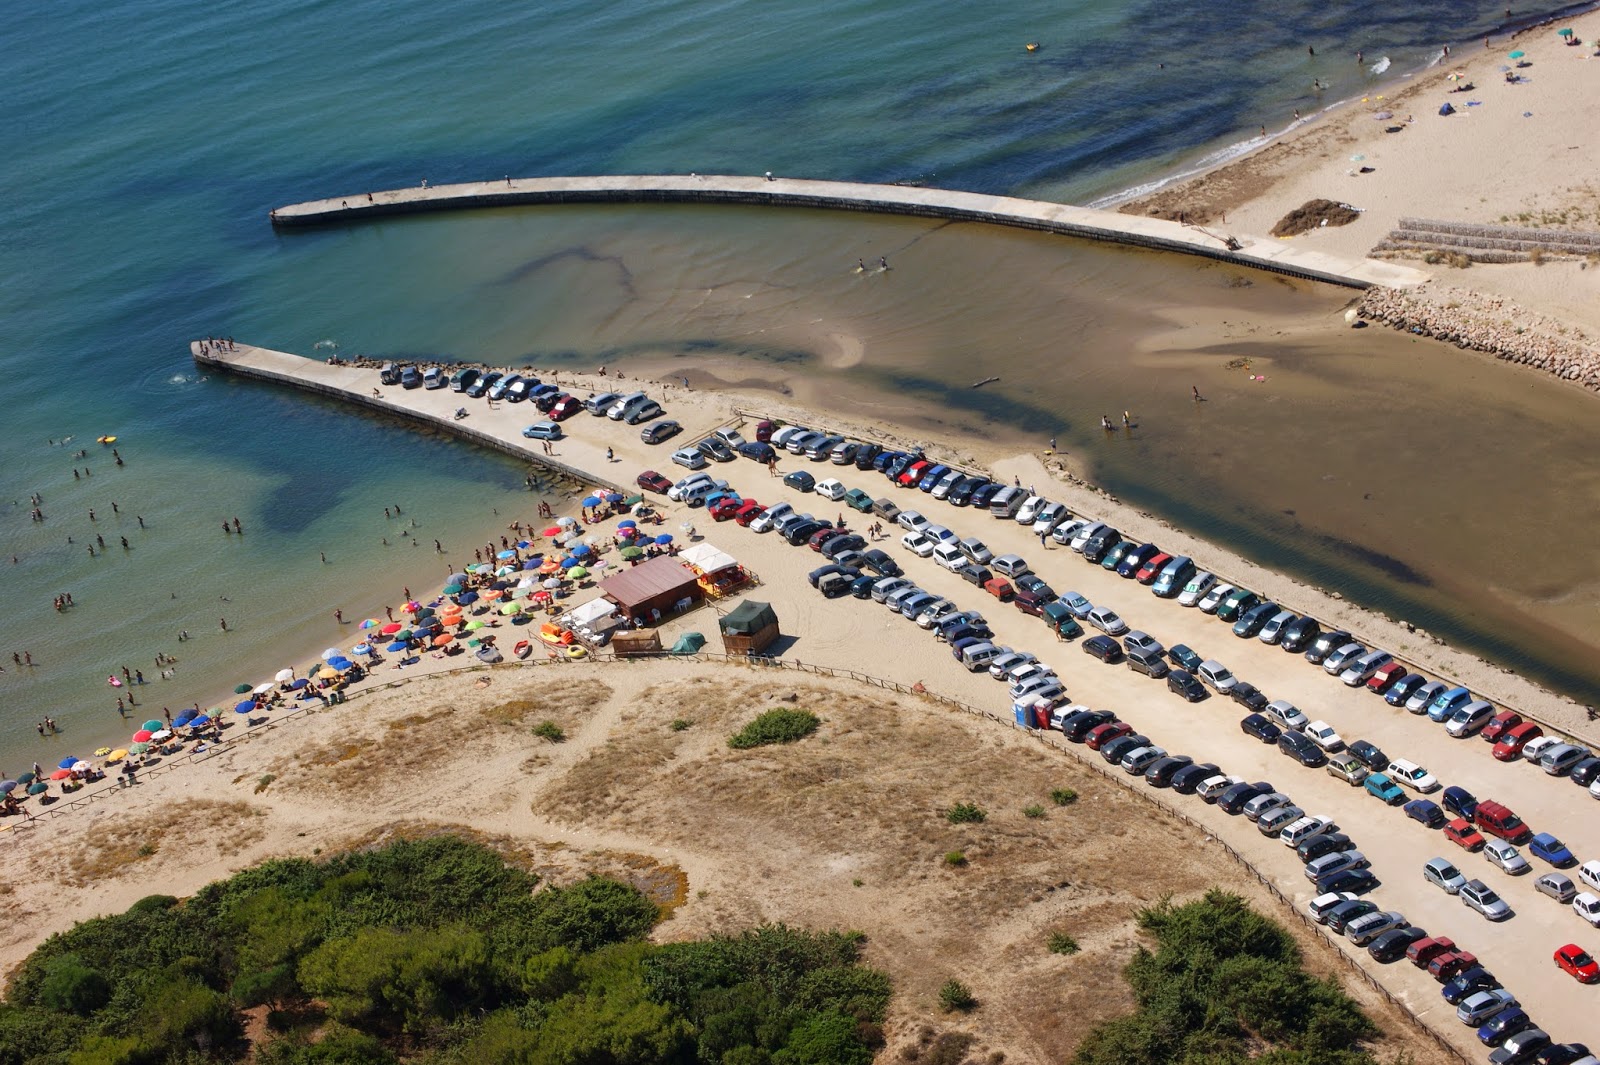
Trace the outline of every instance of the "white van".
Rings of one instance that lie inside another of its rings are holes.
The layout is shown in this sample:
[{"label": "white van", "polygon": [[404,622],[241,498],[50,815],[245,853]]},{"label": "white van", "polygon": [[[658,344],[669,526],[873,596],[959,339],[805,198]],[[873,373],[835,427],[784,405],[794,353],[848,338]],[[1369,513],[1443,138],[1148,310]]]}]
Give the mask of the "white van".
[{"label": "white van", "polygon": [[1014,518],[1027,496],[1022,489],[1014,487],[1006,487],[992,497],[989,506],[990,515],[998,519]]}]

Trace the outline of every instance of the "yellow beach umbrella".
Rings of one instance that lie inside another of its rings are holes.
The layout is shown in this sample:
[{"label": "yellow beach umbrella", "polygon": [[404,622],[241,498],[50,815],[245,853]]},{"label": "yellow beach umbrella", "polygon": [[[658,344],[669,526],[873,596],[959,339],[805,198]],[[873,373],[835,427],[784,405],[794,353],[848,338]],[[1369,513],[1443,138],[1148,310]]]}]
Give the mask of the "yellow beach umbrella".
[{"label": "yellow beach umbrella", "polygon": [[507,602],[500,607],[500,613],[504,615],[510,615],[518,613],[521,609],[521,605],[515,602]]},{"label": "yellow beach umbrella", "polygon": [[339,672],[329,667],[324,667],[315,674],[318,679],[334,679],[338,677]]},{"label": "yellow beach umbrella", "polygon": [[107,764],[114,764],[123,760],[129,755],[127,749],[118,749],[109,752],[106,758]]}]

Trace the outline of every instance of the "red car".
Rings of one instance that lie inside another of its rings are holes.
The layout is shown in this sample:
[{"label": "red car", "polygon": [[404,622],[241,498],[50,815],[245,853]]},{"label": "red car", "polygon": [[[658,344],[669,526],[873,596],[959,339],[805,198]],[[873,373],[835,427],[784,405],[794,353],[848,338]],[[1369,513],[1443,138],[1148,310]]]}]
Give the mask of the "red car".
[{"label": "red car", "polygon": [[1537,724],[1530,722],[1524,722],[1507,729],[1495,744],[1492,752],[1495,759],[1505,762],[1515,761],[1521,757],[1523,747],[1529,742],[1543,735],[1542,728]]},{"label": "red car", "polygon": [[1496,714],[1486,726],[1480,731],[1480,736],[1483,740],[1492,744],[1497,742],[1511,729],[1523,723],[1521,715],[1514,711],[1506,710]]},{"label": "red car", "polygon": [[1447,937],[1428,937],[1413,943],[1407,950],[1407,956],[1417,968],[1426,968],[1438,956],[1456,951],[1455,944]]},{"label": "red car", "polygon": [[1446,983],[1465,970],[1477,964],[1477,958],[1469,952],[1457,951],[1438,955],[1428,964],[1428,972],[1441,984]]},{"label": "red car", "polygon": [[636,479],[637,485],[642,488],[664,494],[671,488],[672,482],[658,472],[651,470],[645,470]]},{"label": "red car", "polygon": [[1600,982],[1600,965],[1586,952],[1575,944],[1568,944],[1558,949],[1554,954],[1555,963],[1563,971],[1571,975],[1581,983],[1589,984]]},{"label": "red car", "polygon": [[1444,836],[1470,852],[1475,852],[1482,849],[1486,844],[1484,837],[1479,833],[1475,827],[1464,819],[1458,818],[1451,821],[1444,829]]},{"label": "red car", "polygon": [[925,473],[932,467],[933,463],[927,460],[918,460],[907,467],[896,479],[897,483],[902,486],[908,486],[917,484]]},{"label": "red car", "polygon": [[739,526],[746,527],[757,517],[766,511],[766,507],[752,500],[747,500],[735,511],[734,520]]},{"label": "red car", "polygon": [[729,496],[717,501],[709,510],[711,517],[717,521],[724,521],[735,517],[740,509],[748,503],[755,502],[751,500],[744,500],[734,496]]},{"label": "red car", "polygon": [[1136,574],[1137,581],[1142,585],[1148,585],[1152,584],[1165,566],[1173,559],[1169,553],[1159,551],[1140,567]]},{"label": "red car", "polygon": [[1104,745],[1133,732],[1132,726],[1125,722],[1112,722],[1097,726],[1087,734],[1085,742],[1090,749],[1097,750],[1101,749]]},{"label": "red car", "polygon": [[1394,662],[1378,670],[1367,682],[1366,686],[1369,691],[1381,694],[1386,692],[1407,673],[1406,668],[1398,662]]},{"label": "red car", "polygon": [[759,442],[769,442],[773,433],[777,430],[777,425],[773,422],[769,420],[763,420],[758,422],[755,428],[755,440]]},{"label": "red car", "polygon": [[562,421],[583,409],[583,402],[574,396],[567,394],[559,398],[549,412],[550,419],[557,421]]}]

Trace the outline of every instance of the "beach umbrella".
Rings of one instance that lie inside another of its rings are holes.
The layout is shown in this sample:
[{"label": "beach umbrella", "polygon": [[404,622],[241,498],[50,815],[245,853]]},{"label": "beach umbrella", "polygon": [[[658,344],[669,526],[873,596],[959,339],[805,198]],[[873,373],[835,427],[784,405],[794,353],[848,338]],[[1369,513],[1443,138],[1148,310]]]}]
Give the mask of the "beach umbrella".
[{"label": "beach umbrella", "polygon": [[667,545],[673,542],[673,535],[664,533],[658,535],[654,538],[654,542],[658,545]]},{"label": "beach umbrella", "polygon": [[438,636],[433,639],[434,646],[444,646],[452,642],[455,638],[452,634],[446,633]]},{"label": "beach umbrella", "polygon": [[581,558],[593,553],[593,549],[591,545],[587,543],[579,543],[572,548],[573,555],[577,557]]},{"label": "beach umbrella", "polygon": [[541,604],[548,603],[552,600],[551,592],[540,590],[533,593],[534,594],[530,597],[532,602]]},{"label": "beach umbrella", "polygon": [[329,647],[322,652],[320,656],[324,661],[342,654],[341,649],[336,647]]},{"label": "beach umbrella", "polygon": [[620,503],[624,498],[622,494],[617,492],[611,492],[606,494],[605,499],[609,503]]},{"label": "beach umbrella", "polygon": [[253,690],[254,694],[258,695],[268,693],[273,687],[272,682],[264,682],[257,685]]},{"label": "beach umbrella", "polygon": [[492,564],[486,562],[477,564],[469,568],[470,572],[474,574],[479,574],[492,571]]},{"label": "beach umbrella", "polygon": [[560,567],[564,570],[570,570],[579,565],[579,560],[572,555],[561,560]]},{"label": "beach umbrella", "polygon": [[72,771],[68,769],[58,769],[50,774],[50,780],[64,780],[71,777]]},{"label": "beach umbrella", "polygon": [[294,671],[289,668],[279,669],[274,678],[277,682],[287,682],[294,679]]},{"label": "beach umbrella", "polygon": [[496,558],[502,560],[507,560],[516,557],[516,552],[512,550],[504,550],[496,554]]},{"label": "beach umbrella", "polygon": [[[258,704],[253,701],[243,701],[235,705],[235,712],[243,714],[251,712],[258,708]],[[148,734],[145,739],[149,740]]]},{"label": "beach umbrella", "polygon": [[20,786],[18,781],[11,780],[0,781],[0,794],[8,794]]},{"label": "beach umbrella", "polygon": [[397,641],[388,645],[386,649],[391,652],[397,652],[406,650],[407,646],[405,642],[401,641]]},{"label": "beach umbrella", "polygon": [[378,627],[382,624],[381,620],[369,617],[360,622],[359,628],[365,630]]},{"label": "beach umbrella", "polygon": [[[200,715],[193,708],[186,708],[176,717],[174,725],[186,725]],[[102,751],[97,751],[96,754],[106,753],[110,752],[102,748]]]},{"label": "beach umbrella", "polygon": [[502,566],[494,571],[495,575],[502,577],[518,572],[514,567],[508,566]]},{"label": "beach umbrella", "polygon": [[[400,632],[403,627],[402,623],[390,622],[380,629],[381,634],[389,635]],[[338,653],[336,650],[334,655],[324,654],[324,659],[335,657]]]},{"label": "beach umbrella", "polygon": [[164,722],[158,719],[151,719],[144,722],[141,727],[146,730],[155,731],[165,727]]},{"label": "beach umbrella", "polygon": [[58,763],[58,768],[64,769],[68,769],[79,760],[74,756],[68,756]]},{"label": "beach umbrella", "polygon": [[413,634],[411,629],[403,628],[394,634],[394,639],[402,641],[410,639]]},{"label": "beach umbrella", "polygon": [[541,535],[548,537],[552,537],[560,535],[563,531],[562,525],[554,525],[544,529]]},{"label": "beach umbrella", "polygon": [[237,694],[242,694],[251,690],[251,685],[244,683],[242,683],[235,686],[234,692]]},{"label": "beach umbrella", "polygon": [[291,683],[290,688],[297,691],[304,689],[309,686],[309,680],[303,679],[298,679]]},{"label": "beach umbrella", "polygon": [[106,764],[114,764],[126,758],[129,755],[127,749],[118,749],[110,752],[106,757]]},{"label": "beach umbrella", "polygon": [[95,750],[94,753],[97,756],[103,756],[110,753],[111,747],[102,747]]},{"label": "beach umbrella", "polygon": [[36,779],[35,774],[30,771],[23,774],[18,778],[19,783],[26,784],[31,783]]},{"label": "beach umbrella", "polygon": [[41,782],[36,782],[28,786],[27,791],[28,795],[37,795],[42,794],[48,791],[48,784]]},{"label": "beach umbrella", "polygon": [[402,609],[408,612],[415,612],[422,609],[422,604],[416,600],[409,600],[404,604]]},{"label": "beach umbrella", "polygon": [[461,593],[458,597],[458,605],[461,606],[469,605],[477,601],[479,597],[478,593],[472,590],[468,590]]},{"label": "beach umbrella", "polygon": [[576,519],[568,515],[564,515],[556,519],[558,525],[565,527],[575,526],[578,523]]},{"label": "beach umbrella", "polygon": [[317,678],[327,680],[335,679],[338,675],[338,671],[330,667],[325,667],[317,672]]},{"label": "beach umbrella", "polygon": [[469,577],[464,573],[452,573],[447,579],[446,584],[465,584]]},{"label": "beach umbrella", "polygon": [[142,755],[150,749],[151,744],[146,741],[132,743],[128,748],[129,755]]},{"label": "beach umbrella", "polygon": [[1515,59],[1520,59],[1525,56],[1525,52],[1521,50],[1517,50],[1508,53],[1508,58]]},{"label": "beach umbrella", "polygon": [[551,590],[559,589],[563,583],[560,578],[552,576],[543,582],[543,588]]},{"label": "beach umbrella", "polygon": [[499,599],[504,596],[504,592],[500,589],[491,588],[481,595],[483,600],[491,602]]},{"label": "beach umbrella", "polygon": [[418,619],[423,619],[435,616],[437,612],[434,607],[421,607],[414,612]]},{"label": "beach umbrella", "polygon": [[538,568],[538,572],[547,574],[557,572],[561,567],[560,562],[553,558],[546,558]]},{"label": "beach umbrella", "polygon": [[1557,31],[1559,36],[1565,37],[1571,37],[1575,31],[1571,28],[1564,28]]},{"label": "beach umbrella", "polygon": [[591,495],[584,498],[581,502],[582,506],[587,507],[593,507],[598,506],[601,501],[600,497],[593,495]]},{"label": "beach umbrella", "polygon": [[632,507],[645,501],[642,494],[637,493],[627,497],[623,502],[623,506],[628,507]]},{"label": "beach umbrella", "polygon": [[640,547],[634,546],[630,546],[621,549],[619,553],[621,558],[625,560],[630,560],[637,559],[643,556],[644,552]]},{"label": "beach umbrella", "polygon": [[211,723],[212,719],[209,715],[203,714],[193,719],[190,723],[190,727],[195,728],[202,727]]},{"label": "beach umbrella", "polygon": [[591,572],[598,576],[606,568],[610,565],[609,561],[605,559],[598,559],[590,564]]},{"label": "beach umbrella", "polygon": [[171,730],[167,729],[161,729],[152,734],[152,740],[157,742],[166,740],[171,738],[173,734]]},{"label": "beach umbrella", "polygon": [[510,615],[518,613],[521,608],[520,604],[513,602],[508,602],[500,607],[499,612],[503,615]]},{"label": "beach umbrella", "polygon": [[366,642],[356,644],[352,649],[351,653],[359,655],[366,655],[370,654],[372,649],[370,644]]},{"label": "beach umbrella", "polygon": [[542,563],[542,559],[538,557],[533,557],[523,561],[521,568],[525,571],[536,570]]},{"label": "beach umbrella", "polygon": [[580,580],[589,576],[589,570],[583,566],[577,566],[568,571],[568,575],[571,579]]},{"label": "beach umbrella", "polygon": [[465,628],[470,631],[475,631],[486,627],[486,623],[480,620],[474,620],[466,624]]},{"label": "beach umbrella", "polygon": [[637,528],[638,522],[633,519],[624,519],[618,523],[618,528]]},{"label": "beach umbrella", "polygon": [[70,769],[74,772],[84,773],[91,770],[92,766],[89,762],[80,760],[74,764]]}]

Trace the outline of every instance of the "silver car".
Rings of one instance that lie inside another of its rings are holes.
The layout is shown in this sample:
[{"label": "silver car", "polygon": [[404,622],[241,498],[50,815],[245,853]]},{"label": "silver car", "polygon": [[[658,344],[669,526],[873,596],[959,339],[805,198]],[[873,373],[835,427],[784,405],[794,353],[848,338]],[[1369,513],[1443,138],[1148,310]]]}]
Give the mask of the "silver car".
[{"label": "silver car", "polygon": [[1576,896],[1576,887],[1573,881],[1565,875],[1560,873],[1548,873],[1539,877],[1535,882],[1534,887],[1536,891],[1564,904],[1569,902]]},{"label": "silver car", "polygon": [[1483,853],[1490,862],[1512,876],[1527,873],[1531,868],[1529,862],[1523,857],[1515,846],[1501,839],[1492,838],[1486,843]]},{"label": "silver car", "polygon": [[1206,596],[1217,583],[1216,576],[1208,571],[1201,571],[1191,578],[1180,593],[1177,599],[1181,606],[1194,607]]},{"label": "silver car", "polygon": [[1451,862],[1441,857],[1436,857],[1423,864],[1424,879],[1453,895],[1458,893],[1468,881]]},{"label": "silver car", "polygon": [[1128,631],[1128,626],[1115,611],[1108,607],[1096,607],[1089,612],[1087,619],[1090,624],[1109,635],[1116,636]]},{"label": "silver car", "polygon": [[1498,921],[1506,919],[1513,915],[1511,908],[1500,896],[1480,880],[1473,879],[1463,886],[1458,893],[1458,897],[1470,908],[1475,910],[1490,921]]},{"label": "silver car", "polygon": [[1396,911],[1380,911],[1356,918],[1345,927],[1345,935],[1355,946],[1365,946],[1385,932],[1396,929],[1407,928],[1409,924],[1404,915]]}]

